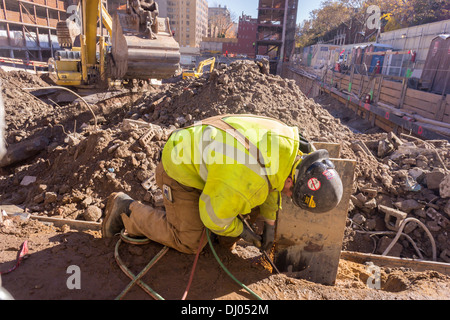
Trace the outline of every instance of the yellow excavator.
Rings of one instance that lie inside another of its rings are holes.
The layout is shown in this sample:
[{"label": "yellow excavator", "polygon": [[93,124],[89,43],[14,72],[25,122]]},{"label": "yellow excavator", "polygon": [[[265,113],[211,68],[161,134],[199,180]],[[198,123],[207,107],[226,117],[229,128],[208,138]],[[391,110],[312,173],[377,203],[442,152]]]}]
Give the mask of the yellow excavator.
[{"label": "yellow excavator", "polygon": [[180,54],[179,45],[174,38],[170,28],[169,19],[158,17],[158,4],[151,0],[130,0],[112,16],[108,12],[102,0],[79,0],[78,5],[71,8],[72,15],[65,21],[59,22],[57,26],[58,41],[63,49],[56,52],[55,58],[49,59],[49,66],[51,77],[58,86],[71,86],[84,88],[106,87],[110,81],[135,79],[139,80],[164,79],[172,77],[179,70]]},{"label": "yellow excavator", "polygon": [[212,58],[206,59],[200,62],[197,68],[198,69],[188,70],[184,71],[182,74],[182,78],[185,79],[189,77],[193,77],[197,78],[201,76],[203,73],[204,66],[205,67],[209,65],[210,67],[209,73],[210,71],[211,73],[214,68],[215,63],[215,59],[213,56]]}]

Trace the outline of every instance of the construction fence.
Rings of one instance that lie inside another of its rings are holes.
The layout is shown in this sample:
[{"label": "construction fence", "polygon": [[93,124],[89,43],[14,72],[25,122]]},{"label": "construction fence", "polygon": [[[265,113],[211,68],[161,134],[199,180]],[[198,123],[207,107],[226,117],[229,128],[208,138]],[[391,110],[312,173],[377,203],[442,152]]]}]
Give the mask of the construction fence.
[{"label": "construction fence", "polygon": [[429,139],[450,139],[450,95],[426,92],[408,87],[408,78],[375,73],[365,75],[354,72],[355,68],[343,73],[327,69],[323,70],[321,75],[310,73],[298,66],[286,65],[283,71],[283,77],[294,79],[308,98],[316,97],[322,92],[328,93],[353,110],[360,116],[371,121],[375,125],[386,131],[396,131],[400,129],[406,132]]}]

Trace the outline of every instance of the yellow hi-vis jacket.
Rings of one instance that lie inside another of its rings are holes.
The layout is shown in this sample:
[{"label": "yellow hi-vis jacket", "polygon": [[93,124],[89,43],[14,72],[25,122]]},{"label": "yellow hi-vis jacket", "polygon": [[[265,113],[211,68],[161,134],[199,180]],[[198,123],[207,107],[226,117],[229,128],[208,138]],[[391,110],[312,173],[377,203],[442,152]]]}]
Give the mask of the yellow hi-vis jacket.
[{"label": "yellow hi-vis jacket", "polygon": [[[259,206],[261,215],[268,220],[275,220],[278,209],[280,193],[284,187],[285,181],[290,174],[299,148],[299,136],[297,127],[290,127],[274,119],[248,115],[231,115],[221,118],[230,129],[225,131],[215,126],[197,123],[190,127],[172,132],[162,152],[162,163],[167,174],[181,184],[187,186],[202,190],[199,202],[200,217],[205,226],[218,235],[236,237],[240,235],[243,230],[242,222],[236,217],[240,214],[244,215],[250,213],[252,208]],[[241,139],[236,139],[237,135],[244,136],[250,145],[244,146]]]}]

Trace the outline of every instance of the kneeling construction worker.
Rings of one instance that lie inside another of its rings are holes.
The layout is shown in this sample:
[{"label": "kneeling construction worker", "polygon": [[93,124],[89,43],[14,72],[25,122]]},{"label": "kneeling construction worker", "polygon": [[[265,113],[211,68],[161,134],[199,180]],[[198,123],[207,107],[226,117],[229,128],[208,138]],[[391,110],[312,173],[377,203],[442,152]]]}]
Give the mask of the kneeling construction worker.
[{"label": "kneeling construction worker", "polygon": [[[282,193],[292,198],[294,204],[307,210],[318,213],[329,211],[338,205],[342,197],[343,189],[341,180],[325,149],[311,152],[311,147],[299,133],[297,127],[290,127],[276,119],[250,115],[222,115],[203,120],[189,127],[174,131],[163,148],[161,160],[156,169],[156,183],[163,192],[165,210],[146,205],[121,192],[113,193],[108,199],[102,229],[103,237],[112,237],[123,229],[131,236],[143,236],[184,253],[193,254],[208,241],[200,242],[205,227],[217,235],[236,239],[240,238],[257,246],[263,250],[269,250],[274,243],[275,226]],[[250,213],[259,208],[259,214],[265,219],[262,236],[254,233],[239,218]]]}]

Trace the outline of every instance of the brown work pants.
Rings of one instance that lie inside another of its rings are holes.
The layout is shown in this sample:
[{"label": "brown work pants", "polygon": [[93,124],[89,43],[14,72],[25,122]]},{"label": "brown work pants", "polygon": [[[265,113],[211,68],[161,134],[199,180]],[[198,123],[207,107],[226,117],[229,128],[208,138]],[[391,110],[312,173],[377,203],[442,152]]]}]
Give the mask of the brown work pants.
[{"label": "brown work pants", "polygon": [[154,241],[172,248],[184,253],[195,254],[201,245],[201,249],[206,245],[207,241],[206,234],[203,238],[202,244],[200,241],[205,227],[200,218],[199,211],[199,198],[201,194],[200,190],[182,185],[167,175],[161,162],[156,167],[156,182],[161,191],[164,184],[171,188],[172,198],[172,203],[164,196],[164,202],[165,210],[155,208],[151,206],[145,205],[138,201],[134,201],[130,206],[131,213],[129,217],[124,214],[121,216],[126,230],[130,235],[139,236],[144,236]]}]

